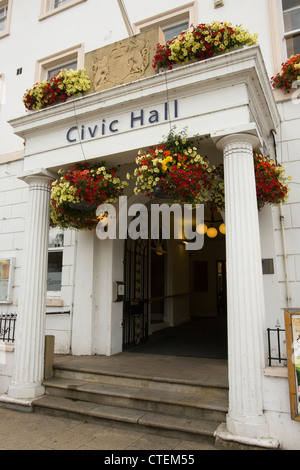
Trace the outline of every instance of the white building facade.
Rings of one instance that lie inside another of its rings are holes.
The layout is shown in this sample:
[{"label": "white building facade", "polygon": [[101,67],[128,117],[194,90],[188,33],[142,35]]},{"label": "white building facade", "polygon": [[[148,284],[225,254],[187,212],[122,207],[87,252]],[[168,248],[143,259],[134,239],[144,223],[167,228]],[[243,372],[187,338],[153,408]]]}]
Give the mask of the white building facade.
[{"label": "white building facade", "polygon": [[[295,90],[291,95],[272,89],[269,79],[281,69],[281,65],[291,54],[299,54],[299,2],[279,0],[165,1],[140,2],[132,0],[110,2],[109,8],[96,0],[75,0],[52,2],[48,0],[30,0],[30,18],[22,0],[1,0],[0,5],[1,22],[0,40],[0,259],[10,261],[10,274],[3,284],[0,311],[1,316],[17,314],[15,343],[0,340],[0,391],[3,400],[29,400],[43,395],[44,334],[55,335],[55,352],[62,354],[111,356],[124,350],[124,302],[115,300],[115,283],[124,283],[124,240],[100,240],[94,231],[49,230],[50,180],[56,177],[58,170],[78,162],[99,160],[111,165],[119,165],[123,175],[130,171],[139,149],[159,144],[174,124],[179,131],[187,127],[189,134],[210,136],[203,142],[203,150],[214,163],[225,162],[225,211],[226,237],[205,243],[202,251],[190,253],[175,240],[168,240],[164,296],[171,298],[158,322],[149,320],[150,335],[158,328],[172,327],[188,321],[194,316],[221,317],[216,302],[215,282],[208,280],[207,295],[192,289],[193,275],[192,264],[208,259],[226,263],[229,394],[229,408],[226,422],[219,432],[219,438],[283,449],[300,449],[300,423],[291,418],[288,376],[286,362],[268,364],[267,329],[284,328],[284,308],[300,308],[300,196],[299,192],[300,172],[300,101]],[[172,26],[210,22],[214,20],[242,24],[251,32],[259,35],[258,45],[132,81],[34,112],[26,112],[22,100],[25,90],[54,70],[67,66],[82,68],[88,53],[149,29],[160,27],[167,33]],[[252,158],[253,150],[258,150],[278,160],[292,177],[288,203],[279,207],[265,207],[258,213]],[[146,202],[134,196],[130,185],[126,193],[130,202]],[[262,270],[262,261],[271,264],[271,269]],[[154,123],[150,118],[154,111],[157,118]],[[292,15],[296,24],[287,21]],[[284,334],[281,346],[285,349]]]}]

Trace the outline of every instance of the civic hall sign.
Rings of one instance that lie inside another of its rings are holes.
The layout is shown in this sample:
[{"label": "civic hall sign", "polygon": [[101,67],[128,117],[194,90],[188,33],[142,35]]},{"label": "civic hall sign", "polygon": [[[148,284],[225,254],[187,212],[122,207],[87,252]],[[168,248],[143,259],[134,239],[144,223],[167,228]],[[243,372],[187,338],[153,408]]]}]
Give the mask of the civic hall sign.
[{"label": "civic hall sign", "polygon": [[178,117],[178,101],[176,100],[170,103],[165,102],[155,109],[141,109],[137,111],[133,111],[122,117],[104,118],[92,124],[82,124],[70,127],[66,133],[66,139],[69,143],[73,143],[114,134],[120,132],[148,125],[164,122]]}]

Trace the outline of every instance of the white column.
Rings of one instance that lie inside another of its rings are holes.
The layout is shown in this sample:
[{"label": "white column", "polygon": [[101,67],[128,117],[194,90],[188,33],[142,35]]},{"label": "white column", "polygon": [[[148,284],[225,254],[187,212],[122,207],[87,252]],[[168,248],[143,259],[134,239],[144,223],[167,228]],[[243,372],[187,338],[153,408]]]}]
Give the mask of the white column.
[{"label": "white column", "polygon": [[259,143],[257,138],[247,134],[237,134],[224,137],[217,144],[219,148],[223,148],[224,159],[225,205],[226,231],[226,243],[228,322],[228,357],[229,379],[229,410],[227,418],[227,430],[235,436],[244,436],[254,438],[269,438],[268,429],[263,410],[263,370],[265,365],[264,352],[264,318],[265,314],[259,227],[255,180],[253,160],[253,149]]},{"label": "white column", "polygon": [[50,177],[37,175],[25,177],[24,181],[29,185],[28,211],[23,254],[21,294],[19,300],[13,374],[8,396],[13,398],[24,399],[35,398],[44,394],[44,388],[42,384],[44,368],[44,344],[45,326],[47,266],[49,223],[50,191]]}]

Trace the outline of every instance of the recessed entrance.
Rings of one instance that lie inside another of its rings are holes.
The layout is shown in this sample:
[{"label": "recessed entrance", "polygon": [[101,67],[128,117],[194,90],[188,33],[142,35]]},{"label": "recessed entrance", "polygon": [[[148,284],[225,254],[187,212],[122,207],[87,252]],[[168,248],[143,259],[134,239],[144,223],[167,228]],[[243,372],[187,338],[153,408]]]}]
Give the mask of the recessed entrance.
[{"label": "recessed entrance", "polygon": [[203,249],[187,251],[181,241],[173,238],[169,240],[130,240],[125,243],[125,294],[123,325],[124,336],[123,348],[129,351],[150,354],[161,354],[196,357],[227,359],[226,264],[225,235],[218,230],[222,222],[221,216],[216,216],[214,225],[217,229],[217,234],[213,239],[205,235]]}]

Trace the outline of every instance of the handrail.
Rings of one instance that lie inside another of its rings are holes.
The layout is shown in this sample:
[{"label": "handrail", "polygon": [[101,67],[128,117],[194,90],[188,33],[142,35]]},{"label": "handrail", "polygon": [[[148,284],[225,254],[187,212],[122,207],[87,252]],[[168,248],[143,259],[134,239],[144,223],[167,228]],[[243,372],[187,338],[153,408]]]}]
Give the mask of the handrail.
[{"label": "handrail", "polygon": [[165,296],[150,298],[149,301],[150,302],[161,300],[167,299],[169,298],[178,297],[182,296],[189,295],[189,292],[185,292],[185,293],[176,294]]}]

